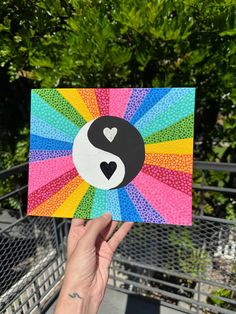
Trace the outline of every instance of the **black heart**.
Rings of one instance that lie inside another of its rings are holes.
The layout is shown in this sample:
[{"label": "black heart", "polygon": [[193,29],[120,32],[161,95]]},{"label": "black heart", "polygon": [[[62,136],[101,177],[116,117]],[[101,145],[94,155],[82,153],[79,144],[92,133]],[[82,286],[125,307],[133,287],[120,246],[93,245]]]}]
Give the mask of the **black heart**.
[{"label": "black heart", "polygon": [[100,167],[103,173],[106,177],[109,180],[114,173],[117,167],[117,164],[114,162],[106,163],[108,162],[102,162],[100,165]]}]

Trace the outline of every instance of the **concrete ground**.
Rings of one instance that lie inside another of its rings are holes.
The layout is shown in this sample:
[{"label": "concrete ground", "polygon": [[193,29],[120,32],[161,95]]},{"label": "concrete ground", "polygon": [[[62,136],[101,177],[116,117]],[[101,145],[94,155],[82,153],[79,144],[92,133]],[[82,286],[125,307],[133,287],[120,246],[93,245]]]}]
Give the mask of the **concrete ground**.
[{"label": "concrete ground", "polygon": [[[176,310],[162,305],[158,302],[154,300],[135,295],[129,295],[125,293],[113,290],[108,288],[105,295],[103,302],[97,314],[148,314],[181,314],[182,312]],[[45,313],[48,314],[54,314],[55,304]]]}]

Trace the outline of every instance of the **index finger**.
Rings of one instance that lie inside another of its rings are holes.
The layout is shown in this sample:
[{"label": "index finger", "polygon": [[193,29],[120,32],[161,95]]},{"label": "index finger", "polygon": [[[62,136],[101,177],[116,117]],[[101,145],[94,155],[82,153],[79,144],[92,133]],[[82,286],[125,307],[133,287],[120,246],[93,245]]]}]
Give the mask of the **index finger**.
[{"label": "index finger", "polygon": [[117,248],[127,234],[130,230],[132,227],[134,223],[132,222],[124,222],[120,228],[116,231],[108,242],[109,245],[113,253],[114,253]]}]

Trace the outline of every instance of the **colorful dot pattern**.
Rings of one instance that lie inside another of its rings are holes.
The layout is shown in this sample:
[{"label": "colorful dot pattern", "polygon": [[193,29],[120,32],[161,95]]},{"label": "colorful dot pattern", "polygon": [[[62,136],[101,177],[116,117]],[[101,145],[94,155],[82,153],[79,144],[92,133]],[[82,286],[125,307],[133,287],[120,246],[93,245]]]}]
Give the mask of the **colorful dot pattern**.
[{"label": "colorful dot pattern", "polygon": [[[89,219],[98,217],[105,212],[112,212],[113,220],[165,224],[191,225],[192,209],[192,162],[195,88],[80,88],[78,89],[47,89],[33,90],[31,97],[31,124],[28,204],[28,213],[32,215]],[[74,140],[81,127],[93,119],[106,115],[117,116],[128,121],[138,129],[144,140],[145,146],[145,161],[140,173],[126,187],[110,190],[101,190],[90,185],[79,176],[72,159],[72,148]]]},{"label": "colorful dot pattern", "polygon": [[69,120],[80,128],[86,123],[86,120],[67,102],[65,98],[60,95],[56,89],[45,89],[43,90],[37,90],[37,93],[51,106],[59,112]]},{"label": "colorful dot pattern", "polygon": [[109,115],[109,95],[110,97],[109,89],[107,88],[97,88],[95,91],[98,105],[99,107],[100,114],[101,116],[105,116]]},{"label": "colorful dot pattern", "polygon": [[[51,129],[50,133],[53,137],[54,132],[53,131],[55,128],[63,132],[68,135],[69,135],[69,137],[74,139],[74,138],[77,134],[79,130],[78,126],[74,124],[64,116],[56,110],[54,109],[45,101],[38,95],[37,95],[35,91],[32,91],[31,96],[31,123],[34,116],[42,120],[47,124],[52,126],[52,131]],[[32,128],[32,123],[31,126]]]},{"label": "colorful dot pattern", "polygon": [[192,159],[192,155],[164,154],[146,154],[145,157],[145,164],[148,165],[158,166],[162,168],[166,168],[172,170],[180,171],[186,173],[192,174],[193,163]]},{"label": "colorful dot pattern", "polygon": [[29,161],[32,162],[37,161],[44,160],[61,157],[65,156],[69,156],[72,154],[72,150],[33,150],[33,148],[30,152]]},{"label": "colorful dot pattern", "polygon": [[98,105],[97,100],[96,94],[94,89],[85,88],[83,89],[78,89],[79,94],[80,94],[87,106],[89,110],[93,117],[94,118],[96,118],[100,116],[100,113]]},{"label": "colorful dot pattern", "polygon": [[53,180],[48,183],[30,194],[29,193],[28,200],[28,210],[31,211],[56,193],[68,183],[77,176],[78,176],[76,169],[72,169]]},{"label": "colorful dot pattern", "polygon": [[79,205],[74,214],[74,218],[82,218],[87,219],[91,218],[91,211],[95,194],[95,187],[91,186],[90,186]]},{"label": "colorful dot pattern", "polygon": [[126,111],[124,117],[125,120],[130,121],[133,116],[143,101],[146,95],[150,92],[150,88],[144,88],[142,89],[138,88],[134,88],[130,97],[129,101],[127,105]]}]

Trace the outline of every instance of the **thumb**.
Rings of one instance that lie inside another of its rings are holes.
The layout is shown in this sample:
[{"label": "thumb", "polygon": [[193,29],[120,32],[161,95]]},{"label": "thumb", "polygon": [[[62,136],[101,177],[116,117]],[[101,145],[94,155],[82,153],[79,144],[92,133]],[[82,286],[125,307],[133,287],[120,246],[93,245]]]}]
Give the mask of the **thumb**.
[{"label": "thumb", "polygon": [[86,230],[82,239],[84,243],[87,246],[91,245],[95,245],[95,243],[99,235],[108,225],[111,221],[112,220],[112,216],[110,213],[106,213],[104,214],[98,218],[94,219],[88,226]]}]

